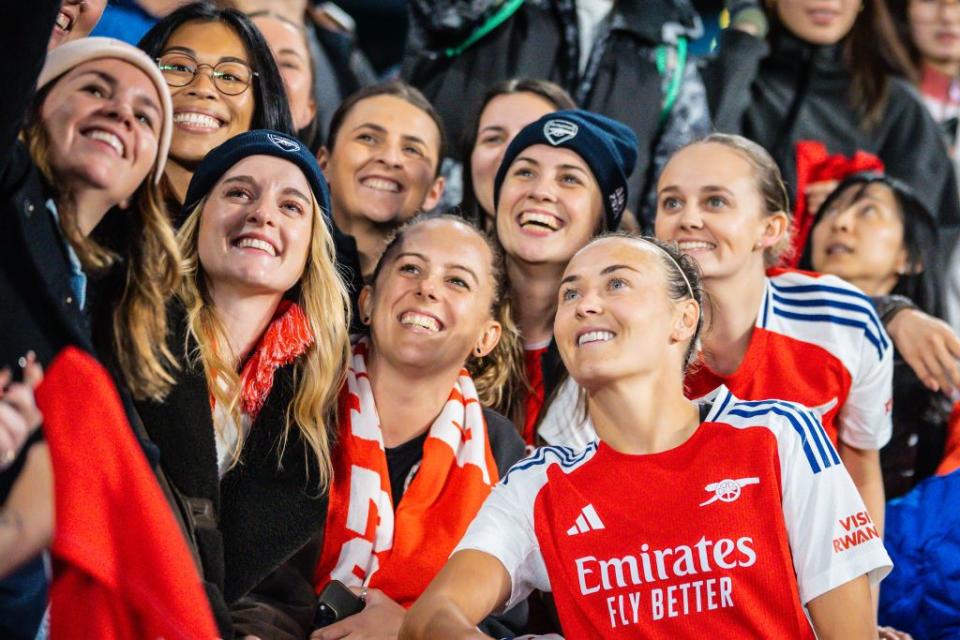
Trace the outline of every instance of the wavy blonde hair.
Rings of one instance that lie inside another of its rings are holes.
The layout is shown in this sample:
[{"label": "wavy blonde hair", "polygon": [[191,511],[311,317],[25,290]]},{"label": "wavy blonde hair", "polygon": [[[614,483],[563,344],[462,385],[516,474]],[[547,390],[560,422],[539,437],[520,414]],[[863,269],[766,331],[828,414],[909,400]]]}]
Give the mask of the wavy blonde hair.
[{"label": "wavy blonde hair", "polygon": [[[321,489],[328,485],[332,477],[331,448],[332,444],[327,425],[335,423],[338,393],[344,383],[350,355],[349,326],[350,303],[346,287],[336,269],[334,244],[317,201],[312,198],[313,224],[306,266],[297,287],[295,301],[303,310],[315,340],[294,364],[294,397],[286,408],[284,429],[278,453],[278,467],[294,423],[317,462],[318,484]],[[217,402],[239,421],[241,386],[236,361],[220,347],[228,343],[225,331],[213,305],[204,271],[199,259],[198,246],[200,218],[207,201],[206,196],[190,213],[176,235],[183,258],[183,278],[178,294],[186,309],[188,330],[184,347],[189,365],[202,364],[208,387]],[[238,463],[244,442],[242,432],[232,452],[231,467]],[[198,346],[190,348],[191,339]]]},{"label": "wavy blonde hair", "polygon": [[116,240],[118,254],[81,232],[71,192],[59,190],[57,177],[51,163],[49,136],[39,116],[39,110],[53,82],[36,99],[20,137],[39,171],[53,191],[62,233],[76,253],[86,273],[92,275],[104,274],[122,257],[126,263],[119,297],[113,297],[103,305],[109,309],[109,322],[104,318],[99,319],[109,336],[112,358],[123,377],[124,383],[136,399],[161,401],[175,381],[170,371],[176,369],[176,361],[167,346],[166,305],[180,283],[180,255],[160,189],[154,182],[156,165],[133,194],[123,237]]}]

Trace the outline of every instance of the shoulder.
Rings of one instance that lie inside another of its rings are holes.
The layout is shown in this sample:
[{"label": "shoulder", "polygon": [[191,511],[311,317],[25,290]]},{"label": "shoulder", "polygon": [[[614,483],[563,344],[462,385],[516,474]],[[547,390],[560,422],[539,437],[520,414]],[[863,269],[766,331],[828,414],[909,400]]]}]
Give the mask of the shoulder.
[{"label": "shoulder", "polygon": [[769,289],[760,318],[761,327],[821,346],[831,352],[837,354],[849,369],[856,372],[863,343],[868,343],[878,359],[883,359],[891,349],[891,345],[871,299],[856,287],[833,275],[786,269],[773,269],[768,274]]},{"label": "shoulder", "polygon": [[[809,408],[799,403],[776,399],[748,401],[737,398],[725,388],[721,388],[715,397],[706,421],[725,424],[736,429],[765,429],[774,437],[781,457],[786,457],[797,449],[801,450],[814,473],[841,463],[825,431],[817,408]],[[822,407],[821,411],[829,411],[830,407]]]},{"label": "shoulder", "polygon": [[487,429],[487,434],[493,455],[497,465],[499,473],[502,477],[512,465],[523,457],[525,450],[525,444],[513,424],[505,417],[491,408],[483,407],[483,415]]},{"label": "shoulder", "polygon": [[554,469],[560,473],[569,474],[586,464],[596,454],[598,443],[593,441],[585,448],[579,451],[573,448],[565,446],[547,446],[539,448],[532,454],[516,463],[502,479],[501,484],[506,485],[514,484],[535,485],[539,490],[548,480],[549,472]]}]

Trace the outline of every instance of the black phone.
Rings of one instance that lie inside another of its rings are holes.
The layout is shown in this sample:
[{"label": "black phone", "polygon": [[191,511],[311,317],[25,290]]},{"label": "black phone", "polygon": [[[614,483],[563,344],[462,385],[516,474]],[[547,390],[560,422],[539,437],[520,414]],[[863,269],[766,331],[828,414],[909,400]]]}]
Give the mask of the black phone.
[{"label": "black phone", "polygon": [[314,628],[323,628],[357,613],[364,609],[364,601],[341,582],[337,580],[331,580],[318,597],[318,605],[314,621]]}]

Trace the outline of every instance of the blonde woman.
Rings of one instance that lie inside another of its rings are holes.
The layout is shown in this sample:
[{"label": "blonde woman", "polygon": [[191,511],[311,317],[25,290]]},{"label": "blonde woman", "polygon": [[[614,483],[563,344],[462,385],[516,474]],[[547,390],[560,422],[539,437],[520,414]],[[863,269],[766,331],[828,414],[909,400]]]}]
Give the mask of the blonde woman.
[{"label": "blonde woman", "polygon": [[[298,140],[276,132],[260,130],[239,135],[209,153],[195,172],[188,191],[178,238],[184,259],[184,279],[170,318],[172,330],[169,345],[182,365],[177,382],[165,403],[144,402],[138,406],[149,436],[161,451],[161,464],[193,520],[192,532],[219,623],[233,626],[235,632],[273,638],[305,637],[315,601],[307,575],[285,570],[270,578],[270,606],[249,593],[313,537],[323,525],[331,471],[329,427],[350,352],[347,330],[348,298],[333,263],[333,249],[326,213],[329,209],[327,186],[313,156]],[[233,622],[224,622],[229,607]]]}]

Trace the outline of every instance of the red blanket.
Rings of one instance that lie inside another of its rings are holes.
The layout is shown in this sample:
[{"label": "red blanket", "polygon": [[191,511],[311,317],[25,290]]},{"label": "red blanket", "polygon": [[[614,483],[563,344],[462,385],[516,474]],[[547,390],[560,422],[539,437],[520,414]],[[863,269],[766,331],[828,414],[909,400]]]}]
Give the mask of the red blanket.
[{"label": "red blanket", "polygon": [[219,636],[198,574],[181,531],[134,436],[110,376],[96,360],[76,348],[67,347],[52,361],[37,392],[37,401],[44,417],[44,433],[50,452],[54,474],[56,526],[51,551],[54,561],[54,577],[51,589],[50,637],[120,640],[215,638]]}]

